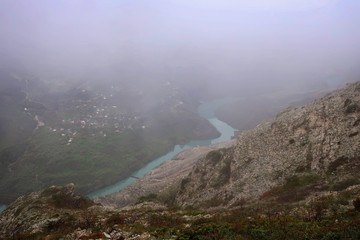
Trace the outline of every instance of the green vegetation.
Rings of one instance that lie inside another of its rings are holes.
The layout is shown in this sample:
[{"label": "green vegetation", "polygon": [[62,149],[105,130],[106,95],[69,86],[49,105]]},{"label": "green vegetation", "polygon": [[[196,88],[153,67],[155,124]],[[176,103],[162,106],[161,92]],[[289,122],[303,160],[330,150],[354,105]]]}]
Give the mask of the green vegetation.
[{"label": "green vegetation", "polygon": [[48,201],[48,204],[53,206],[57,208],[81,209],[85,209],[93,205],[93,203],[89,198],[82,196],[75,198],[71,192],[67,192],[64,188],[60,191],[52,191],[50,188],[42,193],[44,195],[50,195],[50,197]]},{"label": "green vegetation", "polygon": [[113,214],[108,218],[106,222],[108,225],[123,224],[125,223],[126,216],[122,214],[118,213],[115,213]]},{"label": "green vegetation", "polygon": [[[332,214],[320,219],[308,219],[299,215],[291,215],[286,213],[274,216],[253,213],[243,209],[224,212],[210,212],[200,211],[193,214],[194,210],[147,211],[139,212],[127,212],[126,215],[117,213],[111,214],[105,222],[98,222],[96,216],[102,215],[99,212],[86,214],[78,212],[75,217],[69,216],[63,217],[58,221],[64,224],[54,223],[46,229],[40,234],[27,234],[21,235],[22,239],[40,239],[44,236],[57,237],[64,237],[68,233],[74,231],[77,227],[84,228],[92,228],[92,234],[86,237],[91,238],[97,236],[101,238],[101,233],[106,229],[116,229],[118,228],[128,236],[133,236],[137,234],[149,233],[154,239],[169,239],[188,240],[193,239],[202,240],[225,239],[233,240],[242,239],[246,240],[271,239],[318,239],[322,240],[333,239],[358,239],[360,236],[360,212],[352,209],[342,213]],[[80,217],[88,221],[78,221]]]},{"label": "green vegetation", "polygon": [[231,158],[225,158],[223,161],[224,165],[220,170],[220,174],[224,179],[229,180],[231,173]]},{"label": "green vegetation", "polygon": [[351,104],[346,107],[345,113],[348,114],[354,113],[360,111],[360,107],[355,103]]},{"label": "green vegetation", "polygon": [[181,192],[185,190],[186,186],[191,180],[189,177],[185,177],[187,178],[183,178],[181,181],[180,186],[180,190]]},{"label": "green vegetation", "polygon": [[212,153],[209,159],[207,155],[207,157],[210,161],[213,165],[214,164],[214,160],[215,158],[217,163],[221,161],[221,167],[219,168],[219,172],[218,177],[212,180],[211,185],[212,187],[217,188],[218,188],[229,182],[231,175],[231,163],[232,159],[231,158],[232,148],[228,148],[230,149],[221,149],[217,151],[213,151],[208,154]]},{"label": "green vegetation", "polygon": [[151,194],[141,197],[138,199],[137,204],[145,202],[153,201],[157,199],[158,195],[157,197],[157,194],[151,193]]},{"label": "green vegetation", "polygon": [[330,163],[328,169],[328,173],[331,173],[337,170],[337,168],[347,163],[350,160],[347,158],[342,156],[342,157],[337,158],[336,160]]},{"label": "green vegetation", "polygon": [[338,191],[345,190],[347,187],[355,185],[360,183],[360,180],[357,178],[348,178],[342,181],[338,182],[336,182],[331,188],[331,190]]},{"label": "green vegetation", "polygon": [[36,121],[24,111],[27,102],[25,98],[25,94],[19,91],[9,92],[5,92],[5,93],[0,90],[0,152],[16,144],[22,144],[28,140],[31,137],[33,130],[36,126]]},{"label": "green vegetation", "polygon": [[85,193],[94,188],[108,184],[125,177],[148,162],[160,156],[169,150],[173,146],[171,142],[160,139],[144,134],[141,130],[137,131],[125,131],[122,135],[116,134],[109,135],[105,138],[102,136],[88,137],[84,134],[79,133],[69,146],[66,139],[43,128],[42,128],[29,144],[28,148],[19,160],[14,170],[6,175],[0,184],[0,189],[1,195],[14,198],[21,194],[42,189],[52,185],[65,185],[70,182],[74,182],[77,190],[81,193]]},{"label": "green vegetation", "polygon": [[320,179],[319,175],[313,174],[308,174],[304,175],[295,175],[287,179],[283,186],[273,188],[269,191],[264,193],[260,198],[263,199],[270,197],[275,197],[279,203],[280,202],[285,203],[303,200],[313,189],[313,188]]},{"label": "green vegetation", "polygon": [[[0,92],[0,202],[10,202],[20,195],[46,188],[52,185],[65,185],[71,182],[75,183],[77,191],[84,194],[123,179],[127,177],[150,161],[166,153],[176,144],[184,144],[191,139],[206,139],[216,137],[217,133],[210,123],[197,114],[197,100],[190,98],[185,101],[178,92],[174,93],[169,90],[169,86],[161,86],[143,91],[139,85],[137,91],[126,91],[123,86],[111,88],[107,87],[90,89],[74,88],[61,88],[63,92],[50,92],[42,81],[32,80],[26,83],[9,78],[4,78],[12,88]],[[156,91],[159,101],[150,103],[149,108],[144,109],[144,102],[152,91]],[[38,123],[40,127],[35,130]],[[35,101],[29,101],[29,97]]]},{"label": "green vegetation", "polygon": [[220,196],[216,196],[216,195],[211,198],[212,199],[207,200],[202,203],[202,205],[206,210],[206,208],[217,207],[223,204],[224,203],[225,203]]},{"label": "green vegetation", "polygon": [[353,203],[355,210],[360,212],[360,197],[356,198],[353,202]]},{"label": "green vegetation", "polygon": [[[359,224],[359,219],[353,220],[353,216],[349,215],[347,220],[343,220],[339,223],[332,222],[335,220],[331,217],[325,220],[316,222],[312,221],[306,221],[300,218],[287,215],[276,217],[269,217],[261,218],[255,215],[248,219],[240,212],[233,212],[227,216],[216,219],[212,219],[206,223],[192,225],[190,228],[186,228],[181,230],[177,239],[262,239],[357,239],[360,235],[360,229],[355,225]],[[343,231],[343,229],[347,229],[347,231]]]},{"label": "green vegetation", "polygon": [[207,159],[213,164],[211,165],[216,165],[221,159],[222,158],[222,154],[220,150],[215,150],[210,152],[206,155],[206,159]]},{"label": "green vegetation", "polygon": [[178,183],[170,185],[166,191],[164,191],[160,192],[157,196],[157,200],[162,203],[168,206],[173,207],[175,206],[176,208],[175,201],[178,190],[180,186],[180,182],[178,182]]},{"label": "green vegetation", "polygon": [[227,158],[223,160],[223,165],[219,170],[219,174],[217,178],[213,179],[211,186],[215,188],[218,188],[224,185],[229,182],[231,174],[231,159],[229,158]]},{"label": "green vegetation", "polygon": [[[220,206],[223,202],[222,198],[217,196],[202,204],[201,210],[190,206],[184,209],[176,206],[166,208],[165,206],[155,209],[146,206],[130,210],[120,209],[107,209],[97,206],[91,207],[94,203],[87,199],[89,204],[82,207],[73,207],[79,196],[73,193],[70,185],[62,188],[50,188],[42,192],[39,197],[25,196],[18,202],[9,206],[5,211],[6,216],[15,216],[16,218],[11,218],[11,226],[17,228],[17,221],[32,221],[25,224],[32,225],[50,218],[54,219],[36,232],[20,232],[16,236],[22,239],[51,239],[63,238],[77,229],[87,230],[82,239],[104,238],[103,233],[118,232],[125,239],[129,238],[138,239],[166,239],[235,239],[296,239],[360,239],[360,207],[359,188],[311,198],[309,202],[296,204],[291,206],[283,203],[254,201],[253,203],[249,202],[244,205],[244,201],[234,210],[225,209],[210,211],[205,209],[215,206]],[[287,192],[291,186],[300,189],[318,179],[314,174],[305,176],[295,176],[288,180],[282,189]],[[162,195],[151,194],[141,199],[145,201],[157,201]],[[61,200],[62,205],[57,205],[53,195],[59,196],[66,200]]]}]

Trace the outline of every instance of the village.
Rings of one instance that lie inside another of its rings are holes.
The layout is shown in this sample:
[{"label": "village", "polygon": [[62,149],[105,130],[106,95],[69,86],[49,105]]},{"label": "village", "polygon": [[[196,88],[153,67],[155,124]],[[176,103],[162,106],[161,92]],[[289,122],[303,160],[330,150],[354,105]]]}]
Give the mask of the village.
[{"label": "village", "polygon": [[[74,109],[66,109],[64,114],[58,114],[61,115],[71,116],[67,118],[61,118],[56,124],[56,126],[48,126],[48,130],[55,134],[59,134],[63,137],[69,137],[68,144],[69,146],[77,134],[86,135],[89,137],[100,136],[106,137],[110,134],[120,134],[127,130],[132,130],[145,129],[149,123],[140,113],[130,112],[125,112],[115,105],[109,106],[103,103],[99,103],[98,99],[92,99],[85,102],[81,101],[80,100]],[[106,97],[101,97],[105,100],[106,100]]]},{"label": "village", "polygon": [[[98,136],[107,137],[114,134],[121,134],[125,131],[129,131],[144,130],[151,127],[153,121],[152,116],[145,112],[141,112],[136,109],[130,111],[129,109],[116,103],[117,90],[111,85],[111,91],[104,93],[95,93],[86,89],[82,89],[78,90],[78,94],[74,98],[64,102],[56,113],[56,119],[55,123],[48,123],[44,122],[45,127],[52,133],[67,138],[67,145],[70,145],[77,136],[93,137]],[[184,103],[178,96],[177,88],[174,87],[168,82],[162,86],[165,88],[166,95],[160,112],[168,111],[175,113]],[[143,91],[140,90],[132,92],[135,99],[142,97]]]}]

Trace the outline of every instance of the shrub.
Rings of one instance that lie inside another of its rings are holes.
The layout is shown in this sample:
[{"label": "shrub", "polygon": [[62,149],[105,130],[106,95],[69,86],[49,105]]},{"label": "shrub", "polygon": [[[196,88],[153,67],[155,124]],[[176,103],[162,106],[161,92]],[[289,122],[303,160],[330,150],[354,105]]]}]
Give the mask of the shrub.
[{"label": "shrub", "polygon": [[164,215],[153,213],[155,214],[150,214],[148,218],[148,222],[149,226],[157,228],[172,228],[180,225],[181,223],[181,218],[177,216]]},{"label": "shrub", "polygon": [[95,204],[89,198],[82,196],[79,195],[78,197],[73,196],[63,192],[58,192],[60,193],[53,194],[50,201],[54,206],[59,208],[78,209],[85,209]]},{"label": "shrub", "polygon": [[336,191],[340,191],[345,189],[350,186],[352,186],[360,183],[359,179],[355,178],[348,178],[350,179],[346,179],[333,185],[332,190]]},{"label": "shrub", "polygon": [[328,169],[328,173],[331,173],[337,170],[338,167],[347,163],[349,159],[347,157],[343,156],[340,157],[334,161],[330,163]]},{"label": "shrub", "polygon": [[116,213],[112,215],[106,220],[106,223],[111,226],[117,224],[124,224],[125,222],[125,216],[121,214],[117,213]]},{"label": "shrub", "polygon": [[230,178],[231,174],[231,160],[230,158],[226,158],[224,161],[224,165],[225,164],[222,168],[221,167],[220,174],[223,176],[228,180]]},{"label": "shrub", "polygon": [[360,107],[356,104],[355,103],[353,104],[348,105],[345,111],[346,114],[349,114],[354,113],[360,111]]},{"label": "shrub", "polygon": [[225,165],[219,170],[219,175],[217,179],[213,179],[211,186],[215,188],[216,188],[220,187],[229,182],[231,175],[231,160],[230,158],[226,158],[224,161]]},{"label": "shrub", "polygon": [[221,159],[222,155],[220,151],[215,151],[217,150],[209,152],[206,156],[206,160],[207,159],[213,164],[211,165],[216,165]]},{"label": "shrub", "polygon": [[180,190],[182,193],[185,189],[186,185],[190,182],[190,178],[187,177],[181,180],[180,188]]},{"label": "shrub", "polygon": [[264,199],[270,197],[277,197],[278,201],[283,203],[285,202],[298,201],[303,199],[308,193],[307,193],[311,188],[315,182],[319,179],[319,176],[315,174],[311,174],[307,175],[303,175],[301,176],[295,175],[288,178],[287,177],[285,184],[281,186],[277,186],[264,193],[260,198],[260,199]]},{"label": "shrub", "polygon": [[341,239],[341,235],[340,233],[330,232],[326,234],[322,239],[323,240],[339,240]]},{"label": "shrub", "polygon": [[212,197],[212,198],[208,200],[203,202],[203,206],[201,207],[206,208],[215,207],[219,206],[224,203],[223,199],[219,196],[216,196]]},{"label": "shrub", "polygon": [[354,207],[356,211],[360,211],[360,197],[357,197],[353,202]]},{"label": "shrub", "polygon": [[146,202],[150,201],[151,202],[156,200],[157,198],[157,194],[151,193],[151,194],[144,196],[140,197],[137,202],[137,204],[140,203]]}]

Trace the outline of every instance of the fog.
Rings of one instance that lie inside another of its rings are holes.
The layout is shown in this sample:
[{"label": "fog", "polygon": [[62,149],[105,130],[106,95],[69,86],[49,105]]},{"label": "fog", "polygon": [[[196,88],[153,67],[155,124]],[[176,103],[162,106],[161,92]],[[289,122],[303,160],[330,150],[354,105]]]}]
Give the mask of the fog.
[{"label": "fog", "polygon": [[89,79],[101,82],[106,80],[144,83],[161,80],[172,80],[202,84],[206,87],[215,89],[224,88],[241,90],[262,88],[268,90],[299,88],[310,88],[336,81],[353,81],[359,76],[360,50],[360,2],[356,0],[254,0],[250,1],[240,0],[155,0],[151,1],[139,0],[105,0],[60,1],[36,0],[0,0],[0,61],[2,69],[14,69],[42,78],[56,77],[57,81],[77,81]]},{"label": "fog", "polygon": [[236,132],[250,129],[288,107],[303,104],[320,97],[347,82],[360,80],[360,0],[114,0],[0,0],[0,204],[9,203],[21,195],[47,188],[52,185],[65,185],[73,181],[78,192],[86,194],[124,179],[155,159],[194,140],[190,145],[207,145],[213,140],[229,140]]}]

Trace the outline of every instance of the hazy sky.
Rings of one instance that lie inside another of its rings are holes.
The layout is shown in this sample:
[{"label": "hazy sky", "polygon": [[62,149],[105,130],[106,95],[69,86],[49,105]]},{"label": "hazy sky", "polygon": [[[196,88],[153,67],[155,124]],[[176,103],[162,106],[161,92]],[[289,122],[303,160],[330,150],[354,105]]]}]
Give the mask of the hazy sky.
[{"label": "hazy sky", "polygon": [[344,77],[357,71],[360,61],[360,0],[156,0],[53,0],[0,0],[0,63],[20,65],[37,74],[54,72],[79,76],[88,72],[95,72],[99,75],[116,76],[121,72],[127,72],[131,74],[150,75],[155,79],[157,75],[170,76],[183,71],[186,77],[212,78],[212,81],[226,80],[231,82],[264,81],[277,81],[281,82],[322,80],[337,77]]}]

